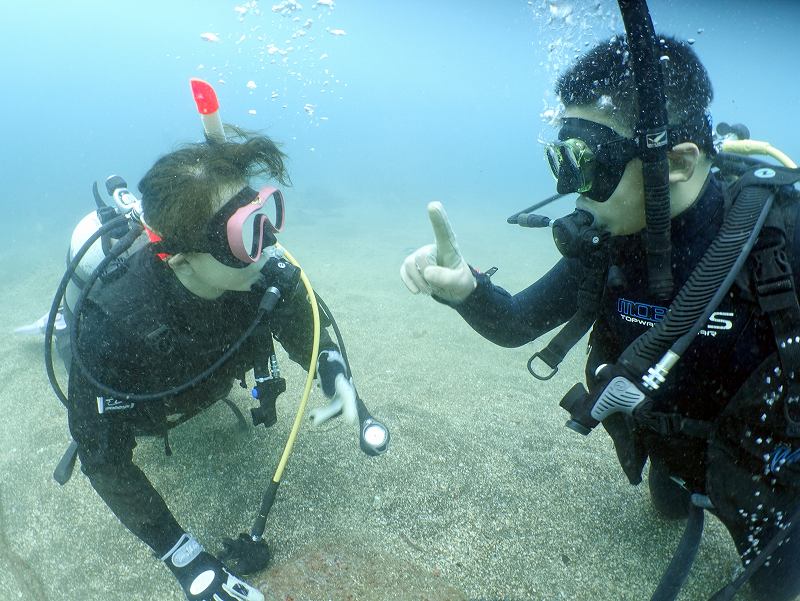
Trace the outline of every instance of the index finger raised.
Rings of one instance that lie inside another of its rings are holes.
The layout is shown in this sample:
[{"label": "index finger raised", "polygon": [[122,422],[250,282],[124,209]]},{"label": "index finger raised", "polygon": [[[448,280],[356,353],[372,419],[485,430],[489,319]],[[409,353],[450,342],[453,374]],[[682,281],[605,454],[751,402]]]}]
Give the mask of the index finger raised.
[{"label": "index finger raised", "polygon": [[433,228],[437,250],[437,263],[442,266],[450,266],[454,261],[457,262],[460,257],[454,233],[442,203],[438,201],[434,201],[428,204],[428,214]]}]

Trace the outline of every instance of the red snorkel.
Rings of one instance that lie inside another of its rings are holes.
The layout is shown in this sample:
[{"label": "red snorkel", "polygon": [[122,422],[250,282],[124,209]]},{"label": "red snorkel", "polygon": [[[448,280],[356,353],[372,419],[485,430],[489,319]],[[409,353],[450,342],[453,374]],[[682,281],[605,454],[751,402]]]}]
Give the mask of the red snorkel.
[{"label": "red snorkel", "polygon": [[[197,78],[191,78],[190,83],[192,94],[198,110],[206,137],[209,141],[225,142],[226,138],[219,110],[219,103],[214,88],[207,82]],[[152,243],[161,242],[161,237],[145,225],[145,232]],[[157,256],[163,261],[168,260],[171,255],[167,253],[158,253]]]},{"label": "red snorkel", "polygon": [[206,81],[196,78],[191,78],[190,81],[192,92],[198,111],[200,115],[206,137],[210,141],[223,142],[227,141],[219,111],[219,103],[215,92],[212,86]]}]

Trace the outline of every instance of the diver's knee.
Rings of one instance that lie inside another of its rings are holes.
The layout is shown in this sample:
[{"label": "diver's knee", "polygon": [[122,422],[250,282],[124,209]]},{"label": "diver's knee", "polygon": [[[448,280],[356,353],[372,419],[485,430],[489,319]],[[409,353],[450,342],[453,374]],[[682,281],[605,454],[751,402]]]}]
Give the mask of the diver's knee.
[{"label": "diver's knee", "polygon": [[672,480],[665,469],[651,462],[648,477],[648,483],[653,506],[657,513],[664,518],[670,520],[684,519],[688,517],[691,494]]}]

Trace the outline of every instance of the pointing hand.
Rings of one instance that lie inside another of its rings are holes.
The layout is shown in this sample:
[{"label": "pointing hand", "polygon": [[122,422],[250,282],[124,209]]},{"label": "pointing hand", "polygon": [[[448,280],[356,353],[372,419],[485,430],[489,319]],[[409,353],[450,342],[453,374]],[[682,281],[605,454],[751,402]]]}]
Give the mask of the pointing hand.
[{"label": "pointing hand", "polygon": [[422,247],[407,257],[403,263],[400,270],[401,278],[409,290],[414,294],[420,293],[431,294],[451,303],[459,303],[465,300],[477,285],[474,275],[460,253],[455,236],[442,204],[437,201],[428,204],[428,213],[434,232],[436,242]]}]

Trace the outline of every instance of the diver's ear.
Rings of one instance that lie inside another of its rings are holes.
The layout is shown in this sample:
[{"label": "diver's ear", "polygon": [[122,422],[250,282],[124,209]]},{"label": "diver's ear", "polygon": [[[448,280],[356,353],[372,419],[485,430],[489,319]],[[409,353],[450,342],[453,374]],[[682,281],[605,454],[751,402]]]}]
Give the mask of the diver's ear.
[{"label": "diver's ear", "polygon": [[674,184],[689,181],[693,175],[699,161],[700,155],[700,151],[697,145],[691,142],[683,142],[675,146],[668,152],[669,166],[669,183]]},{"label": "diver's ear", "polygon": [[178,253],[169,257],[167,262],[168,266],[180,277],[192,277],[195,273],[190,261],[189,261],[184,253]]}]

